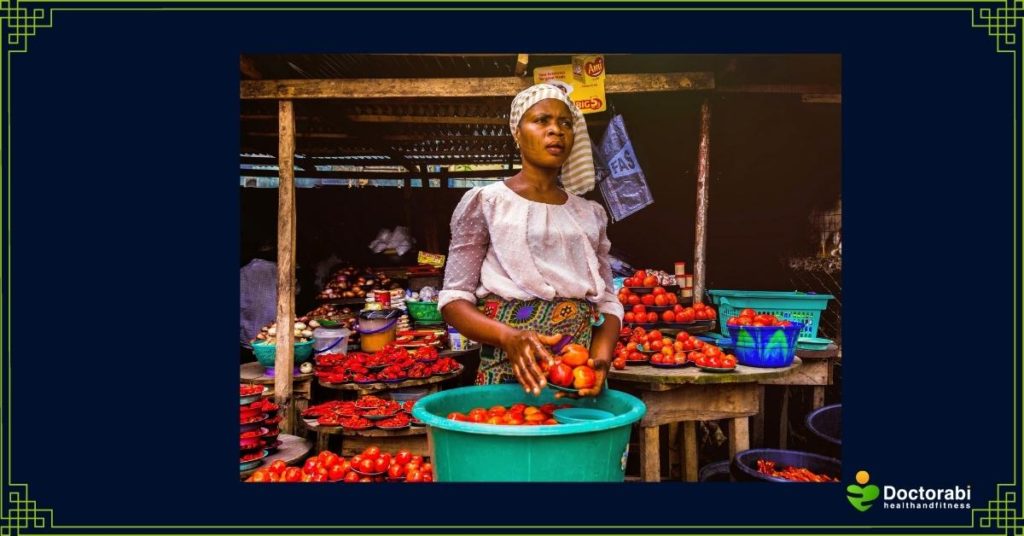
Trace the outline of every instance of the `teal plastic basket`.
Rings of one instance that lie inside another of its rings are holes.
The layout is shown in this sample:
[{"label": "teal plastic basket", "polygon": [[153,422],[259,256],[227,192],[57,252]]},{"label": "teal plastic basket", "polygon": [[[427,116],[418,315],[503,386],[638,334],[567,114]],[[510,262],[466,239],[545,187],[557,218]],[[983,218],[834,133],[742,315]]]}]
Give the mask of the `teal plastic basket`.
[{"label": "teal plastic basket", "polygon": [[811,294],[799,292],[765,291],[707,290],[713,302],[717,306],[720,330],[723,335],[730,336],[727,323],[730,317],[739,315],[743,308],[752,308],[759,314],[772,314],[782,320],[806,323],[798,336],[802,338],[816,338],[818,329],[821,311],[825,310],[832,295],[826,294]]}]

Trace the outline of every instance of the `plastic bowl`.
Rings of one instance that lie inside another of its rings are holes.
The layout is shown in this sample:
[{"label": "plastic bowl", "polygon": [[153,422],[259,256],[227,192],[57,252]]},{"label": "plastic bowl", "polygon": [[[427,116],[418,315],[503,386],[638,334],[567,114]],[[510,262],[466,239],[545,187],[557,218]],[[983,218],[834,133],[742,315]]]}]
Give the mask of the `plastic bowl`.
[{"label": "plastic bowl", "polygon": [[795,322],[790,326],[729,326],[731,338],[734,342],[734,352],[740,364],[748,366],[767,368],[779,368],[791,365],[794,359],[798,338],[804,323]]},{"label": "plastic bowl", "polygon": [[[275,366],[276,352],[276,344],[272,344],[260,342],[254,342],[252,346],[254,354],[260,364],[265,367],[271,367]],[[314,339],[304,342],[298,342],[294,343],[294,364],[297,365],[310,359],[313,354],[313,349]]]},{"label": "plastic bowl", "polygon": [[841,478],[841,462],[837,459],[812,453],[798,451],[771,449],[753,449],[737,453],[733,459],[730,468],[731,474],[738,481],[790,483],[792,481],[763,474],[757,470],[757,460],[762,458],[776,463],[777,468],[792,466],[802,467],[819,474],[824,474],[837,479]]},{"label": "plastic bowl", "polygon": [[613,418],[615,415],[608,411],[592,408],[566,408],[558,409],[553,412],[554,418],[560,423],[565,424],[585,422],[590,422]]},{"label": "plastic bowl", "polygon": [[419,322],[442,322],[443,318],[440,311],[437,306],[437,302],[427,302],[411,301],[407,300],[405,303],[408,312],[412,319]]}]

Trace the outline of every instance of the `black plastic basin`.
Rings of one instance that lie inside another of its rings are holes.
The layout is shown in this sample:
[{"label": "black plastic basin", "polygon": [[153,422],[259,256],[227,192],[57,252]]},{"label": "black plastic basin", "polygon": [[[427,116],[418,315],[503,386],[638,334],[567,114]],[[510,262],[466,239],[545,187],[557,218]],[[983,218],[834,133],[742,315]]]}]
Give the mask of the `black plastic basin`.
[{"label": "black plastic basin", "polygon": [[842,459],[842,404],[835,405],[822,407],[808,414],[805,420],[805,424],[810,434],[810,450],[827,456]]},{"label": "black plastic basin", "polygon": [[776,463],[777,468],[790,466],[803,467],[815,473],[827,475],[837,479],[841,478],[841,462],[837,459],[807,452],[772,449],[752,449],[738,453],[733,459],[730,468],[733,477],[738,481],[773,482],[787,483],[791,481],[762,474],[757,470],[757,460],[762,458]]}]

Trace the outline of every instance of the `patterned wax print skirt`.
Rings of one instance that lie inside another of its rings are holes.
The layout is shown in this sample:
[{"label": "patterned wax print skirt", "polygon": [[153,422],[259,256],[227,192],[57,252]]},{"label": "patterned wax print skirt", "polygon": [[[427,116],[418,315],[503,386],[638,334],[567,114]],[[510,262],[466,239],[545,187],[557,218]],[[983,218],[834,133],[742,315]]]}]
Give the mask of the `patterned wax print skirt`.
[{"label": "patterned wax print skirt", "polygon": [[[478,308],[488,317],[514,328],[522,330],[532,330],[544,335],[562,334],[572,336],[572,342],[589,348],[592,336],[592,327],[599,317],[599,313],[593,303],[580,299],[558,298],[552,301],[538,299],[525,301],[517,300],[508,300],[492,295],[479,301]],[[476,378],[476,385],[516,383],[517,380],[504,350],[499,347],[483,345],[481,352],[481,362]]]}]

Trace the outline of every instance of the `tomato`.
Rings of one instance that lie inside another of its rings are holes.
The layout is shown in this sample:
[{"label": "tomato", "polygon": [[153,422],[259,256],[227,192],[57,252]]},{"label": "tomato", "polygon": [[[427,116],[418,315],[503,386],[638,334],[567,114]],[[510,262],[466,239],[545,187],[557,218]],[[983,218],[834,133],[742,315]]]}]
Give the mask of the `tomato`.
[{"label": "tomato", "polygon": [[670,305],[675,305],[678,303],[678,299],[675,293],[667,293],[666,295],[667,303]]},{"label": "tomato", "polygon": [[410,462],[412,457],[411,453],[407,450],[399,450],[396,454],[394,460],[396,464],[403,465]]},{"label": "tomato", "polygon": [[726,355],[720,359],[722,366],[726,368],[735,368],[737,362],[736,357],[730,354]]},{"label": "tomato", "polygon": [[630,341],[625,347],[627,351],[632,352],[636,350],[637,348],[637,344],[638,343]]},{"label": "tomato", "polygon": [[629,305],[633,305],[634,306],[638,304],[640,304],[640,297],[636,295],[630,295],[627,301]]},{"label": "tomato", "polygon": [[664,306],[668,304],[668,301],[664,294],[660,295],[654,296],[654,305],[659,306]]},{"label": "tomato", "polygon": [[739,325],[738,320],[739,322],[739,317],[730,317],[727,321],[727,325],[730,326],[737,326]]},{"label": "tomato", "polygon": [[285,469],[283,476],[285,481],[290,482],[300,482],[302,478],[302,470],[297,467],[289,467]]},{"label": "tomato", "polygon": [[325,457],[322,452],[320,457],[319,455],[318,458],[321,465],[325,467],[330,467],[340,462],[338,455],[332,452],[327,452]]},{"label": "tomato", "polygon": [[649,312],[646,316],[646,322],[649,323],[653,323],[657,322],[658,318],[658,317],[657,313],[653,312]]},{"label": "tomato", "polygon": [[676,336],[676,340],[679,341],[684,341],[690,338],[690,335],[686,332],[684,331],[680,331]]},{"label": "tomato", "polygon": [[684,351],[684,345],[681,341],[677,341],[672,344],[673,349],[677,352],[682,351]]},{"label": "tomato", "polygon": [[595,371],[588,366],[578,366],[573,369],[573,386],[577,389],[589,389],[594,387],[596,380]]},{"label": "tomato", "polygon": [[626,323],[635,323],[635,317],[634,313],[630,312],[626,312],[623,317],[623,321]]},{"label": "tomato", "polygon": [[380,448],[377,446],[371,446],[366,448],[363,452],[363,457],[368,457],[375,458],[379,456],[381,452]]},{"label": "tomato", "polygon": [[378,473],[382,473],[387,471],[390,465],[390,461],[383,458],[377,458],[374,462],[374,468],[373,472]]},{"label": "tomato", "polygon": [[656,329],[652,329],[650,332],[646,333],[650,340],[663,339],[664,337],[660,331],[660,330]]},{"label": "tomato", "polygon": [[416,483],[423,482],[422,474],[420,470],[417,469],[408,473],[406,478],[406,482],[412,483]]},{"label": "tomato", "polygon": [[647,272],[644,270],[638,270],[634,273],[633,277],[642,281],[644,279],[647,277]]},{"label": "tomato", "polygon": [[278,474],[282,474],[285,470],[287,468],[287,464],[282,460],[275,460],[268,468],[270,472]]},{"label": "tomato", "polygon": [[574,367],[586,364],[589,359],[589,350],[584,346],[577,344],[567,344],[559,355],[562,362],[570,366]]},{"label": "tomato", "polygon": [[689,323],[693,322],[696,318],[696,314],[694,310],[689,308],[686,308],[676,314],[676,318],[677,322],[684,323]]},{"label": "tomato", "polygon": [[343,482],[348,483],[355,483],[359,482],[361,478],[359,474],[354,472],[347,472],[343,478]]},{"label": "tomato", "polygon": [[644,355],[642,353],[638,352],[632,352],[630,355],[629,360],[634,361],[641,361],[645,359]]},{"label": "tomato", "polygon": [[410,463],[420,465],[424,463],[424,459],[423,456],[419,455],[413,455]]},{"label": "tomato", "polygon": [[753,317],[757,314],[755,310],[750,308],[746,308],[741,311],[741,312],[739,316],[744,317]]},{"label": "tomato", "polygon": [[351,459],[350,461],[352,466],[358,467],[359,463],[365,458],[364,456],[360,454],[361,455],[354,455]]},{"label": "tomato", "polygon": [[643,336],[647,333],[644,327],[636,327],[635,329],[634,327],[633,335],[637,337]]},{"label": "tomato", "polygon": [[662,347],[660,353],[669,356],[673,355],[674,351],[674,347],[668,346],[670,347]]},{"label": "tomato", "polygon": [[498,416],[503,416],[507,411],[505,407],[500,405],[496,405],[491,407],[488,411],[490,414]]},{"label": "tomato", "polygon": [[386,464],[390,465],[392,460],[392,457],[390,453],[382,453],[379,458],[379,459],[384,460]]},{"label": "tomato", "polygon": [[404,477],[405,473],[402,466],[398,464],[394,464],[389,467],[388,472],[388,477],[392,479],[398,479]]},{"label": "tomato", "polygon": [[618,300],[623,306],[628,305],[628,296],[623,294],[619,294],[618,296]]},{"label": "tomato", "polygon": [[376,472],[376,464],[374,459],[365,458],[359,462],[358,466],[358,470],[363,473],[372,473]]},{"label": "tomato", "polygon": [[250,480],[253,482],[270,482],[270,474],[269,470],[265,468],[259,469],[250,476]]},{"label": "tomato", "polygon": [[563,387],[567,387],[573,383],[572,369],[569,365],[563,362],[559,362],[550,368],[548,372],[548,381],[555,385]]},{"label": "tomato", "polygon": [[674,323],[676,319],[675,317],[675,313],[672,311],[666,311],[662,313],[662,320],[667,323]]},{"label": "tomato", "polygon": [[655,296],[651,294],[646,294],[641,297],[641,303],[646,306],[652,306],[656,304]]},{"label": "tomato", "polygon": [[677,314],[678,314],[684,311],[684,308],[680,305],[676,303],[674,304],[673,305],[673,312]]},{"label": "tomato", "polygon": [[664,346],[662,341],[660,340],[655,340],[649,344],[649,350],[652,351],[659,352],[661,351],[663,346]]},{"label": "tomato", "polygon": [[748,316],[741,316],[738,320],[738,324],[741,326],[748,326],[752,324],[752,317]]},{"label": "tomato", "polygon": [[660,286],[655,286],[652,292],[652,294],[656,296],[659,295],[664,295],[666,292],[664,288]]},{"label": "tomato", "polygon": [[673,359],[674,363],[680,365],[684,364],[689,360],[686,354],[682,352],[678,352],[673,355]]},{"label": "tomato", "polygon": [[777,325],[784,327],[790,327],[793,325],[791,321],[785,320],[778,323],[780,324]]},{"label": "tomato", "polygon": [[612,361],[612,366],[617,370],[622,370],[626,368],[626,364],[624,359],[620,358],[617,358]]},{"label": "tomato", "polygon": [[558,409],[556,405],[552,403],[545,403],[547,404],[543,404],[540,408],[541,411],[547,414],[550,414],[557,409]]},{"label": "tomato", "polygon": [[316,468],[318,465],[318,461],[316,457],[311,458],[307,459],[302,468],[302,472],[309,474],[314,473]]},{"label": "tomato", "polygon": [[706,356],[706,362],[708,367],[717,368],[721,368],[721,362],[717,356]]},{"label": "tomato", "polygon": [[503,418],[498,416],[489,416],[486,421],[484,421],[486,424],[497,425],[503,424],[504,422]]},{"label": "tomato", "polygon": [[331,466],[328,473],[328,479],[333,482],[339,481],[344,478],[347,472],[340,463],[335,465]]},{"label": "tomato", "polygon": [[643,305],[634,305],[631,311],[632,312],[636,315],[641,315],[646,313],[646,307]]},{"label": "tomato", "polygon": [[653,276],[648,276],[643,279],[643,287],[653,287],[657,286],[658,282],[657,278]]}]

